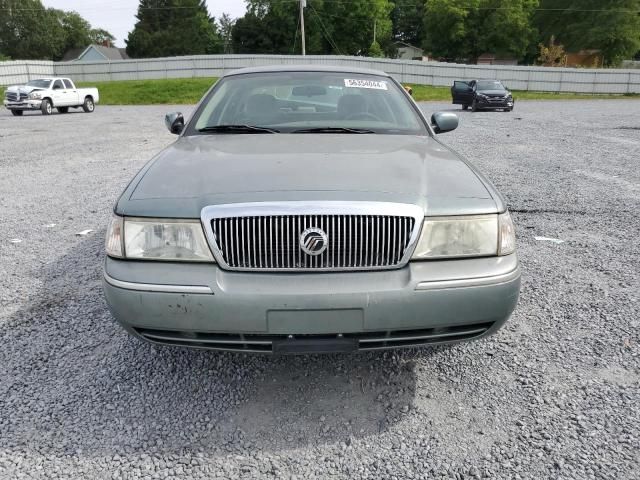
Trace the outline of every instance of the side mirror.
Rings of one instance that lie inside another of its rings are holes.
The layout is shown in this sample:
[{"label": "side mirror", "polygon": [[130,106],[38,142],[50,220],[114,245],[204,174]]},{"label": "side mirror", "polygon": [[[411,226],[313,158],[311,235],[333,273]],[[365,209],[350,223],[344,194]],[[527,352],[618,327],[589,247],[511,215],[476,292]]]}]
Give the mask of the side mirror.
[{"label": "side mirror", "polygon": [[434,130],[436,134],[448,132],[454,130],[458,127],[459,120],[457,115],[453,113],[449,112],[437,112],[432,115],[431,119],[431,123]]},{"label": "side mirror", "polygon": [[174,112],[166,115],[165,118],[165,124],[168,130],[172,133],[178,135],[183,131],[184,127],[184,118],[181,112]]}]

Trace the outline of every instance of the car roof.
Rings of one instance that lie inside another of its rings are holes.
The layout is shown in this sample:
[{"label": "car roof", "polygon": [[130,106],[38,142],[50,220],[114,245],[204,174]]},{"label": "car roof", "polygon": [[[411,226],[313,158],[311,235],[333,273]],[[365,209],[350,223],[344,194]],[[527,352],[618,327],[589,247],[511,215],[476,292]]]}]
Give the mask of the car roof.
[{"label": "car roof", "polygon": [[229,76],[256,73],[298,72],[321,72],[366,74],[389,77],[389,74],[379,70],[349,67],[345,67],[326,65],[270,65],[272,66],[251,67],[234,70],[224,74],[224,77]]}]

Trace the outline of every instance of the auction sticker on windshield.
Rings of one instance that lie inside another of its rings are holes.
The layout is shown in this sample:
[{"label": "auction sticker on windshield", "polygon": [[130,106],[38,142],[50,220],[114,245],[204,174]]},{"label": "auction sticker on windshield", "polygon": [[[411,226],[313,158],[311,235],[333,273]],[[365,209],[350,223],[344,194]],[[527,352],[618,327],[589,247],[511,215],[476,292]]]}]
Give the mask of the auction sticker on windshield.
[{"label": "auction sticker on windshield", "polygon": [[374,89],[387,90],[387,83],[383,81],[366,80],[358,79],[344,79],[344,83],[346,87],[365,88]]}]

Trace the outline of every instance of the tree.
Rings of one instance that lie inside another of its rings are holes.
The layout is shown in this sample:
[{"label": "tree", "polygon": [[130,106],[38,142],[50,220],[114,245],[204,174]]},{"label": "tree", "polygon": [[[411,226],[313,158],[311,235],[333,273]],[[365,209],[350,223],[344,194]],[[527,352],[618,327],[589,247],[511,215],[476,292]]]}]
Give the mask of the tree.
[{"label": "tree", "polygon": [[222,51],[222,43],[214,20],[209,14],[205,0],[140,0],[135,27],[126,40],[128,55],[134,58],[171,56],[218,53]]},{"label": "tree", "polygon": [[63,52],[77,48],[83,48],[87,46],[91,43],[90,33],[91,29],[91,25],[76,12],[69,12],[53,9],[49,9],[50,14],[54,15],[61,26],[64,33],[64,43]]},{"label": "tree", "polygon": [[106,42],[113,44],[116,39],[111,33],[103,29],[91,29],[89,33],[90,41],[92,44],[96,44],[100,45]]},{"label": "tree", "polygon": [[496,1],[484,0],[480,6],[486,10],[478,12],[478,35],[477,39],[478,47],[474,54],[474,58],[485,52],[492,52],[520,59],[525,55],[529,46],[537,40],[537,33],[532,24],[533,16],[540,0],[500,0]]},{"label": "tree", "polygon": [[59,60],[69,48],[86,47],[91,41],[90,35],[91,27],[89,23],[76,13],[53,9],[45,9],[40,0],[0,0],[0,52],[15,59],[42,59]]},{"label": "tree", "polygon": [[475,61],[480,54],[487,52],[522,58],[536,37],[536,32],[532,25],[532,18],[539,0],[430,0],[426,3],[425,14],[425,46],[433,55],[455,60]]},{"label": "tree", "polygon": [[539,30],[542,42],[547,42],[552,35],[570,51],[576,52],[583,49],[595,49],[600,50],[604,57],[606,64],[611,66],[619,64],[622,60],[632,57],[640,48],[640,0],[541,0],[541,9],[534,17],[535,24]]},{"label": "tree", "polygon": [[425,0],[393,0],[394,7],[391,13],[393,39],[400,41],[416,46],[422,45],[424,38],[424,23]]},{"label": "tree", "polygon": [[232,33],[235,22],[228,13],[223,13],[218,22],[220,35],[223,43],[223,49],[224,53],[232,53]]},{"label": "tree", "polygon": [[330,19],[331,34],[337,47],[342,54],[351,55],[362,55],[366,54],[373,40],[374,32],[376,41],[384,48],[392,39],[392,30],[391,13],[393,6],[388,0],[353,0],[349,2],[333,3],[327,2],[324,11],[325,18]]},{"label": "tree", "polygon": [[39,0],[0,0],[0,52],[15,59],[57,59],[64,53],[65,34],[55,14],[45,9]]},{"label": "tree", "polygon": [[[387,0],[360,0],[340,1],[308,0],[305,12],[305,28],[306,50],[308,54],[328,54],[365,55],[371,46],[375,30],[377,42],[384,48],[391,38],[391,26],[390,13],[393,5]],[[300,53],[299,3],[288,0],[247,0],[248,8],[245,16],[237,20],[232,32],[234,52],[239,53]]]},{"label": "tree", "polygon": [[[287,54],[299,53],[301,44],[299,18],[299,5],[295,2],[284,0],[247,0],[247,12],[243,17],[236,20],[232,33],[232,40],[234,53]],[[312,21],[308,17],[305,26],[306,51],[310,54],[317,54],[326,52],[320,25],[317,20]],[[320,7],[319,2],[315,0],[316,8]],[[311,11],[307,6],[307,12]]]},{"label": "tree", "polygon": [[381,47],[377,41],[373,41],[368,50],[368,56],[371,57],[383,57],[384,53]]},{"label": "tree", "polygon": [[555,43],[555,39],[552,35],[548,46],[541,43],[539,45],[539,55],[538,60],[542,65],[556,67],[561,66],[565,66],[566,62],[566,55],[563,46]]},{"label": "tree", "polygon": [[[479,0],[472,0],[465,2],[454,0],[431,0],[426,4],[425,15],[425,37],[424,46],[433,56],[459,60],[468,58],[472,53],[470,26],[470,14],[479,7]],[[471,8],[465,8],[466,4]]]}]

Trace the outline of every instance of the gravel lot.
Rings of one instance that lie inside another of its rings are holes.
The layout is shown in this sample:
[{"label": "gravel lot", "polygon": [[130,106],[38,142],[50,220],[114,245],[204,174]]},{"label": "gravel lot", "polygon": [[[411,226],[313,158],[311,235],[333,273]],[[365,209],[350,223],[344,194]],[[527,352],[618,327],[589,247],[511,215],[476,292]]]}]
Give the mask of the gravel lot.
[{"label": "gravel lot", "polygon": [[[637,479],[640,471],[640,170],[640,101],[521,102],[513,112],[460,113],[461,128],[440,138],[474,160],[507,197],[517,226],[524,277],[520,305],[509,323],[495,336],[477,343],[375,354],[295,357],[262,357],[151,347],[127,336],[110,318],[100,288],[104,227],[118,194],[137,170],[174,137],[165,130],[161,116],[173,107],[98,107],[94,114],[12,117],[3,109],[0,119],[0,478],[256,478],[315,479],[488,478]],[[422,106],[428,113],[451,105],[429,103]],[[559,238],[563,244],[534,240],[535,236]],[[95,230],[86,236],[75,236],[83,229]]]}]

